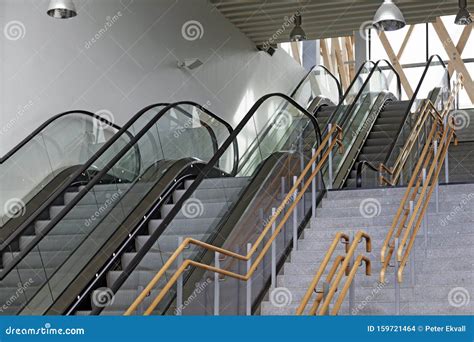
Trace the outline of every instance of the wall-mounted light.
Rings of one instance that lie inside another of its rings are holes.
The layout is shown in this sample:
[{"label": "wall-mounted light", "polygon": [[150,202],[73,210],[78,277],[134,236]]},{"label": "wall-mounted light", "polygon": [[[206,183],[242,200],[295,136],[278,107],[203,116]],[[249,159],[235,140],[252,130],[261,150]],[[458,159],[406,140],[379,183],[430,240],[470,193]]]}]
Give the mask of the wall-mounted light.
[{"label": "wall-mounted light", "polygon": [[47,14],[52,17],[54,18],[61,19],[68,19],[76,16],[77,12],[74,4],[72,0],[51,0],[48,7]]},{"label": "wall-mounted light", "polygon": [[196,58],[192,59],[187,59],[183,61],[178,61],[178,67],[182,69],[192,70],[197,68],[203,65],[203,62]]},{"label": "wall-mounted light", "polygon": [[459,10],[456,16],[455,20],[455,24],[460,25],[468,25],[472,23],[472,19],[470,14],[468,10],[467,9],[467,0],[459,0]]},{"label": "wall-mounted light", "polygon": [[407,24],[402,13],[398,7],[394,4],[392,0],[384,0],[383,4],[379,7],[374,16],[373,21],[373,26],[380,31],[393,31],[398,30],[402,28]]},{"label": "wall-mounted light", "polygon": [[301,28],[302,23],[302,19],[301,15],[297,14],[293,17],[295,17],[294,22],[295,25],[291,32],[289,37],[290,41],[299,41],[306,40],[306,34],[302,27]]}]

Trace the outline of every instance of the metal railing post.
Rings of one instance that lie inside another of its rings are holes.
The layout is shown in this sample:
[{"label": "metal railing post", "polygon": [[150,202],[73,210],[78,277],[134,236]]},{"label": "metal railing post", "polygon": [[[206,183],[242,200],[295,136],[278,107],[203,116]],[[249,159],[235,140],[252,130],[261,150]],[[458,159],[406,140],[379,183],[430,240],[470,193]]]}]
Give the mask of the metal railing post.
[{"label": "metal railing post", "polygon": [[[274,239],[271,246],[271,287],[273,290],[276,286],[276,239]],[[273,237],[273,235],[275,231],[276,225],[275,221],[272,225],[271,233]],[[272,217],[274,216],[276,212],[276,208],[272,208]]]},{"label": "metal railing post", "polygon": [[[214,314],[215,316],[219,316],[220,301],[220,284],[219,273],[215,272],[214,275]],[[220,256],[218,252],[215,252],[215,266],[216,268],[220,268]]]},{"label": "metal railing post", "polygon": [[[435,201],[436,213],[439,213],[439,179],[436,179],[435,188]],[[434,142],[434,156],[436,157],[438,149],[438,142],[436,139]],[[436,160],[434,161],[435,165],[435,172],[437,171],[438,167],[438,161]]]},{"label": "metal railing post", "polygon": [[[445,183],[448,184],[449,182],[449,159],[448,161],[449,147],[446,151],[444,166],[445,164]],[[448,116],[447,114],[444,120],[444,129],[447,129],[448,121],[447,123]]]},{"label": "metal railing post", "polygon": [[[297,251],[298,239],[298,206],[297,204],[294,208],[293,213],[293,250]],[[298,189],[296,189],[294,194],[293,195],[293,200],[296,199],[297,195]],[[295,175],[293,178],[293,184],[296,184],[297,182],[297,178]]]},{"label": "metal railing post", "polygon": [[[316,184],[317,176],[312,179],[312,217],[313,219],[316,218]],[[312,173],[313,173],[316,167],[316,161],[313,161],[312,166]],[[312,158],[314,158],[316,151],[313,147],[312,152]]]},{"label": "metal railing post", "polygon": [[[252,280],[250,276],[246,284],[246,315],[249,316],[251,315],[252,307],[252,300],[251,302],[252,294]],[[247,270],[246,268],[247,273],[249,272],[252,264],[252,258],[248,258],[250,259],[247,262]],[[252,243],[248,243],[247,246],[247,253],[249,253],[252,247]]]},{"label": "metal railing post", "polygon": [[[332,163],[333,155],[332,148],[329,152],[328,161],[329,181],[327,187],[328,191],[332,189],[333,181],[333,167]],[[328,145],[329,147],[332,143],[332,135],[329,133]],[[328,132],[331,132],[332,128],[332,124],[330,123],[328,126]]]},{"label": "metal railing post", "polygon": [[[323,282],[322,294],[322,298],[321,303],[324,303],[329,293],[330,286],[329,285],[327,282]],[[326,309],[325,315],[329,315],[330,311],[330,305],[329,303],[327,310]]]},{"label": "metal railing post", "polygon": [[[415,251],[416,245],[415,247],[416,242],[415,240],[415,244],[413,246],[413,251],[410,257],[410,271],[411,285],[414,286],[415,284]],[[412,218],[414,210],[414,201],[410,201],[409,204],[410,215],[410,219]],[[414,232],[412,229],[412,237],[414,233]]]},{"label": "metal railing post", "polygon": [[[427,216],[425,215],[422,220],[423,220],[423,225],[424,237],[425,247],[426,247],[427,246],[428,234],[428,225]],[[427,180],[426,179],[427,177],[426,172],[426,168],[423,168],[422,172],[423,178],[423,186],[425,185]],[[427,253],[427,249],[425,248],[425,253],[426,251]]]},{"label": "metal railing post", "polygon": [[[180,316],[182,315],[183,305],[183,276],[181,273],[177,280],[177,284],[176,305],[176,309],[177,307],[176,315]],[[177,262],[178,268],[183,262],[183,253],[180,253],[177,258]],[[182,236],[178,236],[178,247],[182,244],[183,240],[184,240]]]},{"label": "metal railing post", "polygon": [[[395,315],[400,315],[400,285],[398,281],[397,277],[399,266],[399,262],[398,262],[395,257],[395,271],[394,278],[395,284],[394,282],[395,300]],[[395,245],[394,254],[396,254],[399,246],[399,238],[395,239]]]},{"label": "metal railing post", "polygon": [[[354,305],[355,297],[355,283],[356,282],[352,281],[349,290],[349,315],[352,315]],[[349,264],[348,266],[351,270],[354,265],[355,258],[353,253],[351,257],[351,259]],[[354,241],[354,232],[352,231],[350,235],[350,239],[349,244],[350,246]]]}]

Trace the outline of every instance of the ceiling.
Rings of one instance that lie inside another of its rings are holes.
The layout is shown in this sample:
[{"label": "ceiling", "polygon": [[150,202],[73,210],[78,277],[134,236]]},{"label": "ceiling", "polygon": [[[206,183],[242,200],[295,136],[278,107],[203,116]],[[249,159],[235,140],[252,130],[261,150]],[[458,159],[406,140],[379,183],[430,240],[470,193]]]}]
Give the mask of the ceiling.
[{"label": "ceiling", "polygon": [[[352,35],[354,31],[359,31],[362,26],[367,26],[383,0],[348,1],[328,0],[317,1],[313,0],[239,1],[235,0],[211,0],[212,4],[232,23],[257,45],[263,44],[273,38],[272,42],[279,43],[288,41],[289,33],[293,25],[289,24],[289,19],[298,9],[302,14],[303,22],[302,26],[310,40],[333,37],[338,37]],[[432,21],[439,16],[457,14],[458,0],[426,0],[422,1],[402,0],[394,1],[402,11],[408,24],[412,24]]]}]

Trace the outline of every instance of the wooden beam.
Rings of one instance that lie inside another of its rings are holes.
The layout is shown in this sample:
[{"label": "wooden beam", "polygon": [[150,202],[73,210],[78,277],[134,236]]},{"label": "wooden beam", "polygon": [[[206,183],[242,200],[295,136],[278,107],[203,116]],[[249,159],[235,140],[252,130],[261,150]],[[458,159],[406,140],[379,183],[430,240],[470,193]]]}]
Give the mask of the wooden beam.
[{"label": "wooden beam", "polygon": [[330,55],[327,44],[325,39],[321,39],[320,42],[320,46],[321,54],[323,58],[323,63],[328,69],[331,73],[335,74],[335,69],[334,71],[333,66],[331,60]]},{"label": "wooden beam", "polygon": [[351,36],[347,36],[346,38],[345,36],[345,45],[347,52],[348,59],[349,65],[348,63],[349,71],[349,76],[351,81],[355,76],[355,62],[354,49],[353,40]]},{"label": "wooden beam", "polygon": [[[473,25],[466,25],[463,30],[456,47],[461,57],[464,50],[468,40],[471,34]],[[449,75],[452,75],[454,71],[454,67],[453,63],[448,63],[448,69]]]},{"label": "wooden beam", "polygon": [[432,24],[438,36],[442,43],[445,50],[449,56],[450,62],[458,73],[462,73],[464,80],[464,87],[472,103],[474,103],[474,85],[471,77],[464,63],[458,50],[454,44],[445,26],[440,18],[437,18],[435,22]]},{"label": "wooden beam", "polygon": [[298,42],[291,42],[291,48],[293,57],[301,66],[302,64],[300,56],[299,47]]},{"label": "wooden beam", "polygon": [[344,63],[339,38],[332,38],[331,42],[333,47],[333,51],[334,51],[338,68],[339,73],[341,80],[341,84],[344,90],[347,90],[349,83],[348,77]]},{"label": "wooden beam", "polygon": [[394,68],[397,72],[400,78],[401,83],[408,97],[411,98],[413,95],[413,91],[408,80],[404,71],[399,62],[399,61],[386,35],[382,30],[379,34],[380,39],[383,46]]},{"label": "wooden beam", "polygon": [[400,47],[399,51],[397,55],[397,59],[400,60],[406,47],[409,40],[411,36],[415,26],[414,25],[410,25],[408,30]]}]

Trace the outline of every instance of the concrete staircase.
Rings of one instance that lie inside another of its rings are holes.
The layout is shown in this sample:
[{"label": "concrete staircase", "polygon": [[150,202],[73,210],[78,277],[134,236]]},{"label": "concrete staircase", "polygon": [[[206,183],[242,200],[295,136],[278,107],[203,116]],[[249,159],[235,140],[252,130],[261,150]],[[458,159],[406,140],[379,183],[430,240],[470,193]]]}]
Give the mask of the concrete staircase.
[{"label": "concrete staircase", "polygon": [[[274,303],[268,299],[261,304],[261,315],[294,315],[297,308],[336,233],[340,231],[348,233],[364,230],[372,236],[372,252],[368,255],[372,262],[372,276],[366,276],[364,266],[360,268],[356,277],[355,302],[351,314],[364,315],[391,315],[395,313],[394,268],[389,268],[386,285],[378,282],[381,265],[380,258],[380,249],[405,190],[403,187],[382,189],[331,191],[323,201],[317,212],[317,218],[311,221],[298,242],[298,249],[292,252],[277,278],[277,287],[269,297],[277,298],[277,291],[282,291],[288,300],[284,303]],[[423,227],[419,232],[415,247],[415,278],[411,277],[410,261],[404,273],[404,281],[401,285],[401,315],[441,314],[454,315],[461,314],[465,315],[474,313],[474,258],[474,184],[440,186],[440,212],[435,214],[434,194],[427,218],[428,236],[426,245]],[[348,298],[346,298],[339,314],[349,315]],[[365,254],[365,244],[361,243],[356,254]],[[343,254],[342,243],[334,255]],[[346,281],[344,277],[340,286]]]}]

